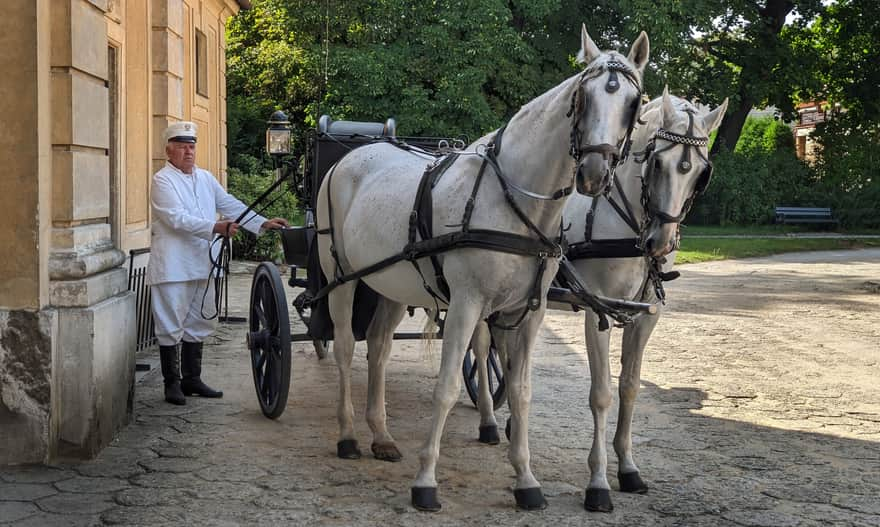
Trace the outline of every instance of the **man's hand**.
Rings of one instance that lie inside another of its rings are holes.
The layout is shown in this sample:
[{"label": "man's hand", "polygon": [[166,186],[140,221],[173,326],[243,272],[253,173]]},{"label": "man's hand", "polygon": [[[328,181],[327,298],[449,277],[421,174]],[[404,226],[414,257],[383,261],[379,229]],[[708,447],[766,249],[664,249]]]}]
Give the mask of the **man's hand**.
[{"label": "man's hand", "polygon": [[239,224],[232,221],[226,220],[228,221],[222,221],[216,222],[213,229],[213,233],[218,234],[222,236],[230,238],[235,235],[239,228]]},{"label": "man's hand", "polygon": [[264,222],[261,227],[263,230],[278,229],[284,228],[289,226],[287,220],[283,218],[273,218]]}]

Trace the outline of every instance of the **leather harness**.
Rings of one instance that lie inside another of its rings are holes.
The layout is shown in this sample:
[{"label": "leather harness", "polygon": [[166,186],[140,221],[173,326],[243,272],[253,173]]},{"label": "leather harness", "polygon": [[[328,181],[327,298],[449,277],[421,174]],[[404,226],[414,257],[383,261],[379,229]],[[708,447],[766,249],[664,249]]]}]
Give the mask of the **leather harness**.
[{"label": "leather harness", "polygon": [[[639,224],[619,180],[615,179],[615,187],[622,203],[617,203],[610,191],[593,199],[590,210],[586,212],[585,231],[585,241],[567,245],[566,255],[569,260],[644,257],[648,264],[648,271],[642,291],[642,300],[646,298],[648,281],[652,283],[658,300],[665,303],[665,292],[662,282],[674,280],[681,275],[676,271],[662,272],[660,259],[647,255],[642,245],[643,236],[652,218],[656,217],[662,223],[680,223],[688,213],[696,197],[705,191],[712,176],[712,164],[697,147],[708,146],[708,138],[694,136],[694,112],[688,108],[686,112],[689,120],[687,134],[678,134],[660,128],[647,144],[645,150],[634,154],[636,162],[646,164],[642,178],[641,204],[644,211],[644,221]],[[684,150],[677,166],[679,173],[686,173],[692,168],[689,148],[693,147],[699,157],[706,163],[706,167],[700,175],[693,193],[689,196],[678,215],[673,216],[657,209],[652,203],[649,185],[656,166],[655,155],[668,150],[678,145],[684,145]],[[603,196],[619,216],[638,236],[633,238],[593,239],[592,229],[598,203]],[[670,142],[667,146],[657,149],[655,144],[658,139]],[[676,247],[679,242],[677,234]]]},{"label": "leather harness", "polygon": [[[624,63],[610,60],[604,64],[587,68],[581,75],[567,115],[573,118],[570,154],[575,160],[575,169],[570,184],[548,195],[539,194],[519,187],[505,176],[497,160],[506,125],[501,127],[483,151],[478,150],[472,154],[481,157],[482,162],[463,213],[460,231],[434,236],[432,230],[432,190],[445,172],[464,153],[454,152],[446,155],[428,166],[422,175],[409,221],[408,242],[401,252],[361,269],[345,274],[341,267],[335,247],[332,204],[328,194],[328,217],[331,225],[316,232],[331,235],[330,251],[336,264],[334,280],[317,292],[312,301],[320,299],[341,284],[361,278],[402,261],[410,261],[422,278],[424,288],[435,299],[448,304],[450,292],[437,254],[460,248],[476,248],[538,258],[539,264],[526,307],[513,325],[501,325],[497,323],[498,312],[489,318],[490,323],[501,329],[516,329],[528,312],[539,309],[542,299],[541,285],[547,258],[563,258],[562,236],[551,239],[532,222],[515,201],[514,191],[533,199],[557,200],[571,194],[580,168],[580,159],[585,153],[598,152],[607,160],[612,174],[617,165],[625,159],[631,146],[630,137],[639,113],[641,90],[637,77]],[[638,94],[634,103],[628,129],[622,145],[580,145],[580,122],[586,109],[586,98],[582,96],[585,82],[598,76],[603,70],[610,73],[606,91],[613,94],[619,88],[618,71],[637,88]],[[508,204],[533,236],[525,236],[508,232],[485,229],[470,229],[470,220],[479,188],[488,165],[497,178]],[[434,290],[425,278],[418,263],[421,258],[429,258],[432,265],[438,290]],[[603,308],[600,304],[586,300],[586,304],[597,310]],[[391,144],[406,149],[406,144],[389,138]],[[338,162],[328,173],[327,178],[332,180]]]}]

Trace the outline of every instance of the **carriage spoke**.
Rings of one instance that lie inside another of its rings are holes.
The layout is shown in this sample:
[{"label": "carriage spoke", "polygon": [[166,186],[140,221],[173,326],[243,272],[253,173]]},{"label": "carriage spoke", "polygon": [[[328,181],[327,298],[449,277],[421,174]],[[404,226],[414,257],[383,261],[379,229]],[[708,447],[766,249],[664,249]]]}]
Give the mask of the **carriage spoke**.
[{"label": "carriage spoke", "polygon": [[262,296],[264,304],[267,308],[265,313],[267,321],[266,325],[267,329],[274,334],[277,330],[278,322],[276,319],[276,313],[277,303],[268,281],[263,281],[262,286]]},{"label": "carriage spoke", "polygon": [[[476,359],[476,355],[474,353],[474,360],[471,364],[471,367],[468,373],[468,380],[469,382],[473,382],[477,375],[478,371],[477,363]],[[468,360],[467,356],[465,360]]]},{"label": "carriage spoke", "polygon": [[262,352],[259,357],[255,363],[254,367],[257,372],[262,372],[267,359],[268,353],[261,349]]},{"label": "carriage spoke", "polygon": [[490,350],[490,353],[488,357],[488,363],[495,375],[495,378],[500,380],[504,377],[500,369],[500,366],[497,359],[497,355]]},{"label": "carriage spoke", "polygon": [[254,313],[257,317],[260,327],[265,327],[268,325],[262,304],[262,302],[257,302],[259,303],[254,303],[253,308]]},{"label": "carriage spoke", "polygon": [[261,388],[260,392],[263,400],[267,405],[271,405],[271,396],[272,392],[271,387],[271,379],[274,369],[273,359],[269,357],[270,352],[266,351],[267,358],[266,365],[261,380]]}]

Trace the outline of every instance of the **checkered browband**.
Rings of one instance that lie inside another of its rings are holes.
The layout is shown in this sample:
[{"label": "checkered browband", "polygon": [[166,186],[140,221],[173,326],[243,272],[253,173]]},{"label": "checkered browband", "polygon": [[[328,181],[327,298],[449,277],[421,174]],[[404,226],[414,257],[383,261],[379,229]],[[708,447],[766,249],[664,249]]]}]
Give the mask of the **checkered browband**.
[{"label": "checkered browband", "polygon": [[707,146],[709,141],[709,137],[694,137],[670,132],[661,128],[655,133],[656,137],[675,143],[693,146]]}]

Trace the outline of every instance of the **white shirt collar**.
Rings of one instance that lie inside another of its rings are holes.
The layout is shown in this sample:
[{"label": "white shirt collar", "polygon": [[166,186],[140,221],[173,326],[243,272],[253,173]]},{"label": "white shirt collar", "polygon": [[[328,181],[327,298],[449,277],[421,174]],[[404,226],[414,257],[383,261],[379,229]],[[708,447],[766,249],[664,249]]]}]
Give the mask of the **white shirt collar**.
[{"label": "white shirt collar", "polygon": [[193,173],[189,174],[183,172],[172,164],[171,165],[170,161],[166,160],[166,168],[169,168],[178,173],[185,176],[194,176],[199,169],[196,164],[195,166],[194,164],[192,172]]}]

